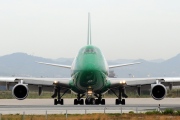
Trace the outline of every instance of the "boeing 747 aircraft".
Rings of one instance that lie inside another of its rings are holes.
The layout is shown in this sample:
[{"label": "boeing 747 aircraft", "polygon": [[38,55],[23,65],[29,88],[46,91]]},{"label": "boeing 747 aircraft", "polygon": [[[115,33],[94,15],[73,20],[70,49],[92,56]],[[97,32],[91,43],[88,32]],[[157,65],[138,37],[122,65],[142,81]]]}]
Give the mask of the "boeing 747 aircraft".
[{"label": "boeing 747 aircraft", "polygon": [[[139,95],[142,86],[150,86],[151,90],[151,96],[156,100],[160,100],[164,98],[167,94],[167,90],[166,86],[172,87],[174,85],[180,85],[180,78],[163,78],[165,77],[159,78],[108,78],[109,69],[113,68],[126,66],[130,65],[139,64],[139,62],[126,64],[112,65],[108,66],[107,62],[99,48],[93,45],[92,46],[91,37],[90,13],[88,16],[88,34],[87,45],[81,48],[79,51],[72,64],[72,66],[56,64],[40,62],[39,63],[53,66],[66,68],[71,69],[71,78],[39,78],[17,77],[0,77],[0,84],[6,85],[7,89],[11,86],[13,86],[12,90],[12,94],[16,99],[20,100],[24,100],[28,96],[29,90],[33,89],[33,90],[38,88],[39,96],[42,92],[42,90],[46,90],[50,91],[54,90],[54,94],[52,96],[54,99],[54,105],[60,104],[63,105],[65,101],[62,99],[63,95],[67,93],[70,89],[73,93],[77,94],[77,98],[74,101],[74,105],[80,104],[81,105],[91,105],[95,104],[97,105],[102,104],[100,105],[105,105],[105,99],[101,96],[110,90],[117,96],[115,103],[117,105],[121,104],[125,106],[125,98],[129,97],[125,94],[125,89],[129,87],[136,87]],[[118,89],[118,94],[113,90]],[[63,93],[62,91],[63,88]]]}]

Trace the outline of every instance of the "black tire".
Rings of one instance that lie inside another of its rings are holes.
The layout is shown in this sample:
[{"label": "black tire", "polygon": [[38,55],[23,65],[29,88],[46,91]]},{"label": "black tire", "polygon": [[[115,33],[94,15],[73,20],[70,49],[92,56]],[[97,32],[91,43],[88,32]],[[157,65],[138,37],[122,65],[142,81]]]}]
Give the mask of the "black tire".
[{"label": "black tire", "polygon": [[122,99],[121,104],[124,105],[125,105],[125,99]]},{"label": "black tire", "polygon": [[120,100],[118,99],[116,99],[115,103],[116,101],[116,105],[119,105],[120,104]]},{"label": "black tire", "polygon": [[74,105],[77,105],[78,104],[78,100],[76,99],[74,99]]},{"label": "black tire", "polygon": [[57,99],[54,99],[54,105],[57,105]]},{"label": "black tire", "polygon": [[95,99],[93,98],[90,99],[90,104],[93,105],[95,105]]},{"label": "black tire", "polygon": [[61,98],[60,104],[63,105],[64,104],[64,100],[62,99]]},{"label": "black tire", "polygon": [[88,99],[85,99],[85,104],[88,105],[89,105],[89,103]]},{"label": "black tire", "polygon": [[99,103],[99,99],[95,99],[95,104],[98,105],[99,105],[100,101]]},{"label": "black tire", "polygon": [[105,105],[105,99],[102,99],[101,101],[101,105]]},{"label": "black tire", "polygon": [[84,99],[81,99],[80,101],[80,105],[84,105]]}]

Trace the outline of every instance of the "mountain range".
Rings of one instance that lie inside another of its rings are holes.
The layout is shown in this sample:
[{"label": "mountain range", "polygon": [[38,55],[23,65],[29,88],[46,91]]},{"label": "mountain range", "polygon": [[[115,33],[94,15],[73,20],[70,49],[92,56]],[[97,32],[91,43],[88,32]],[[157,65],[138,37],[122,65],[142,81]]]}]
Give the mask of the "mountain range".
[{"label": "mountain range", "polygon": [[[71,71],[71,70],[64,68],[62,68],[50,66],[38,64],[36,61],[60,64],[71,65],[73,60],[73,58],[65,58],[51,59],[25,54],[27,53],[14,53],[8,55],[0,56],[0,76],[14,76],[35,77],[70,77]],[[141,64],[112,69],[117,77],[165,77],[163,76],[170,77],[179,77],[180,75],[180,54],[177,55],[167,60],[160,59],[148,61],[143,59],[134,60],[132,59],[127,59],[109,60],[108,63],[109,65],[126,63],[133,62],[141,62]]]}]

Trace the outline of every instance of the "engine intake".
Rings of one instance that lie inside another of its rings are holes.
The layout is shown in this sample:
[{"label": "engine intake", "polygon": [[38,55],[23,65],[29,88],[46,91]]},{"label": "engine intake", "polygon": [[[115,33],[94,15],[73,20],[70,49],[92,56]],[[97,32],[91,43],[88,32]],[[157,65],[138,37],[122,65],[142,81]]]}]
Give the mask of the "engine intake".
[{"label": "engine intake", "polygon": [[156,100],[161,100],[166,96],[167,92],[167,91],[166,87],[162,84],[151,84],[151,96]]},{"label": "engine intake", "polygon": [[28,96],[29,92],[28,86],[25,84],[17,84],[13,87],[12,92],[12,94],[15,98],[19,100],[23,100]]}]

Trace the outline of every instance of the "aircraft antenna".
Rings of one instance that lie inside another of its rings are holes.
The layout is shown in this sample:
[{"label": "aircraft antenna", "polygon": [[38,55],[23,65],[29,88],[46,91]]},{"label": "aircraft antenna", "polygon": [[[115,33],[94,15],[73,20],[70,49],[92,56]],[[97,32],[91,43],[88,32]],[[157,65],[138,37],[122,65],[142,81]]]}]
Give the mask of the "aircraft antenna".
[{"label": "aircraft antenna", "polygon": [[90,19],[91,21],[90,17],[90,13],[88,13],[88,32],[87,41],[87,45],[91,45],[91,22]]}]

